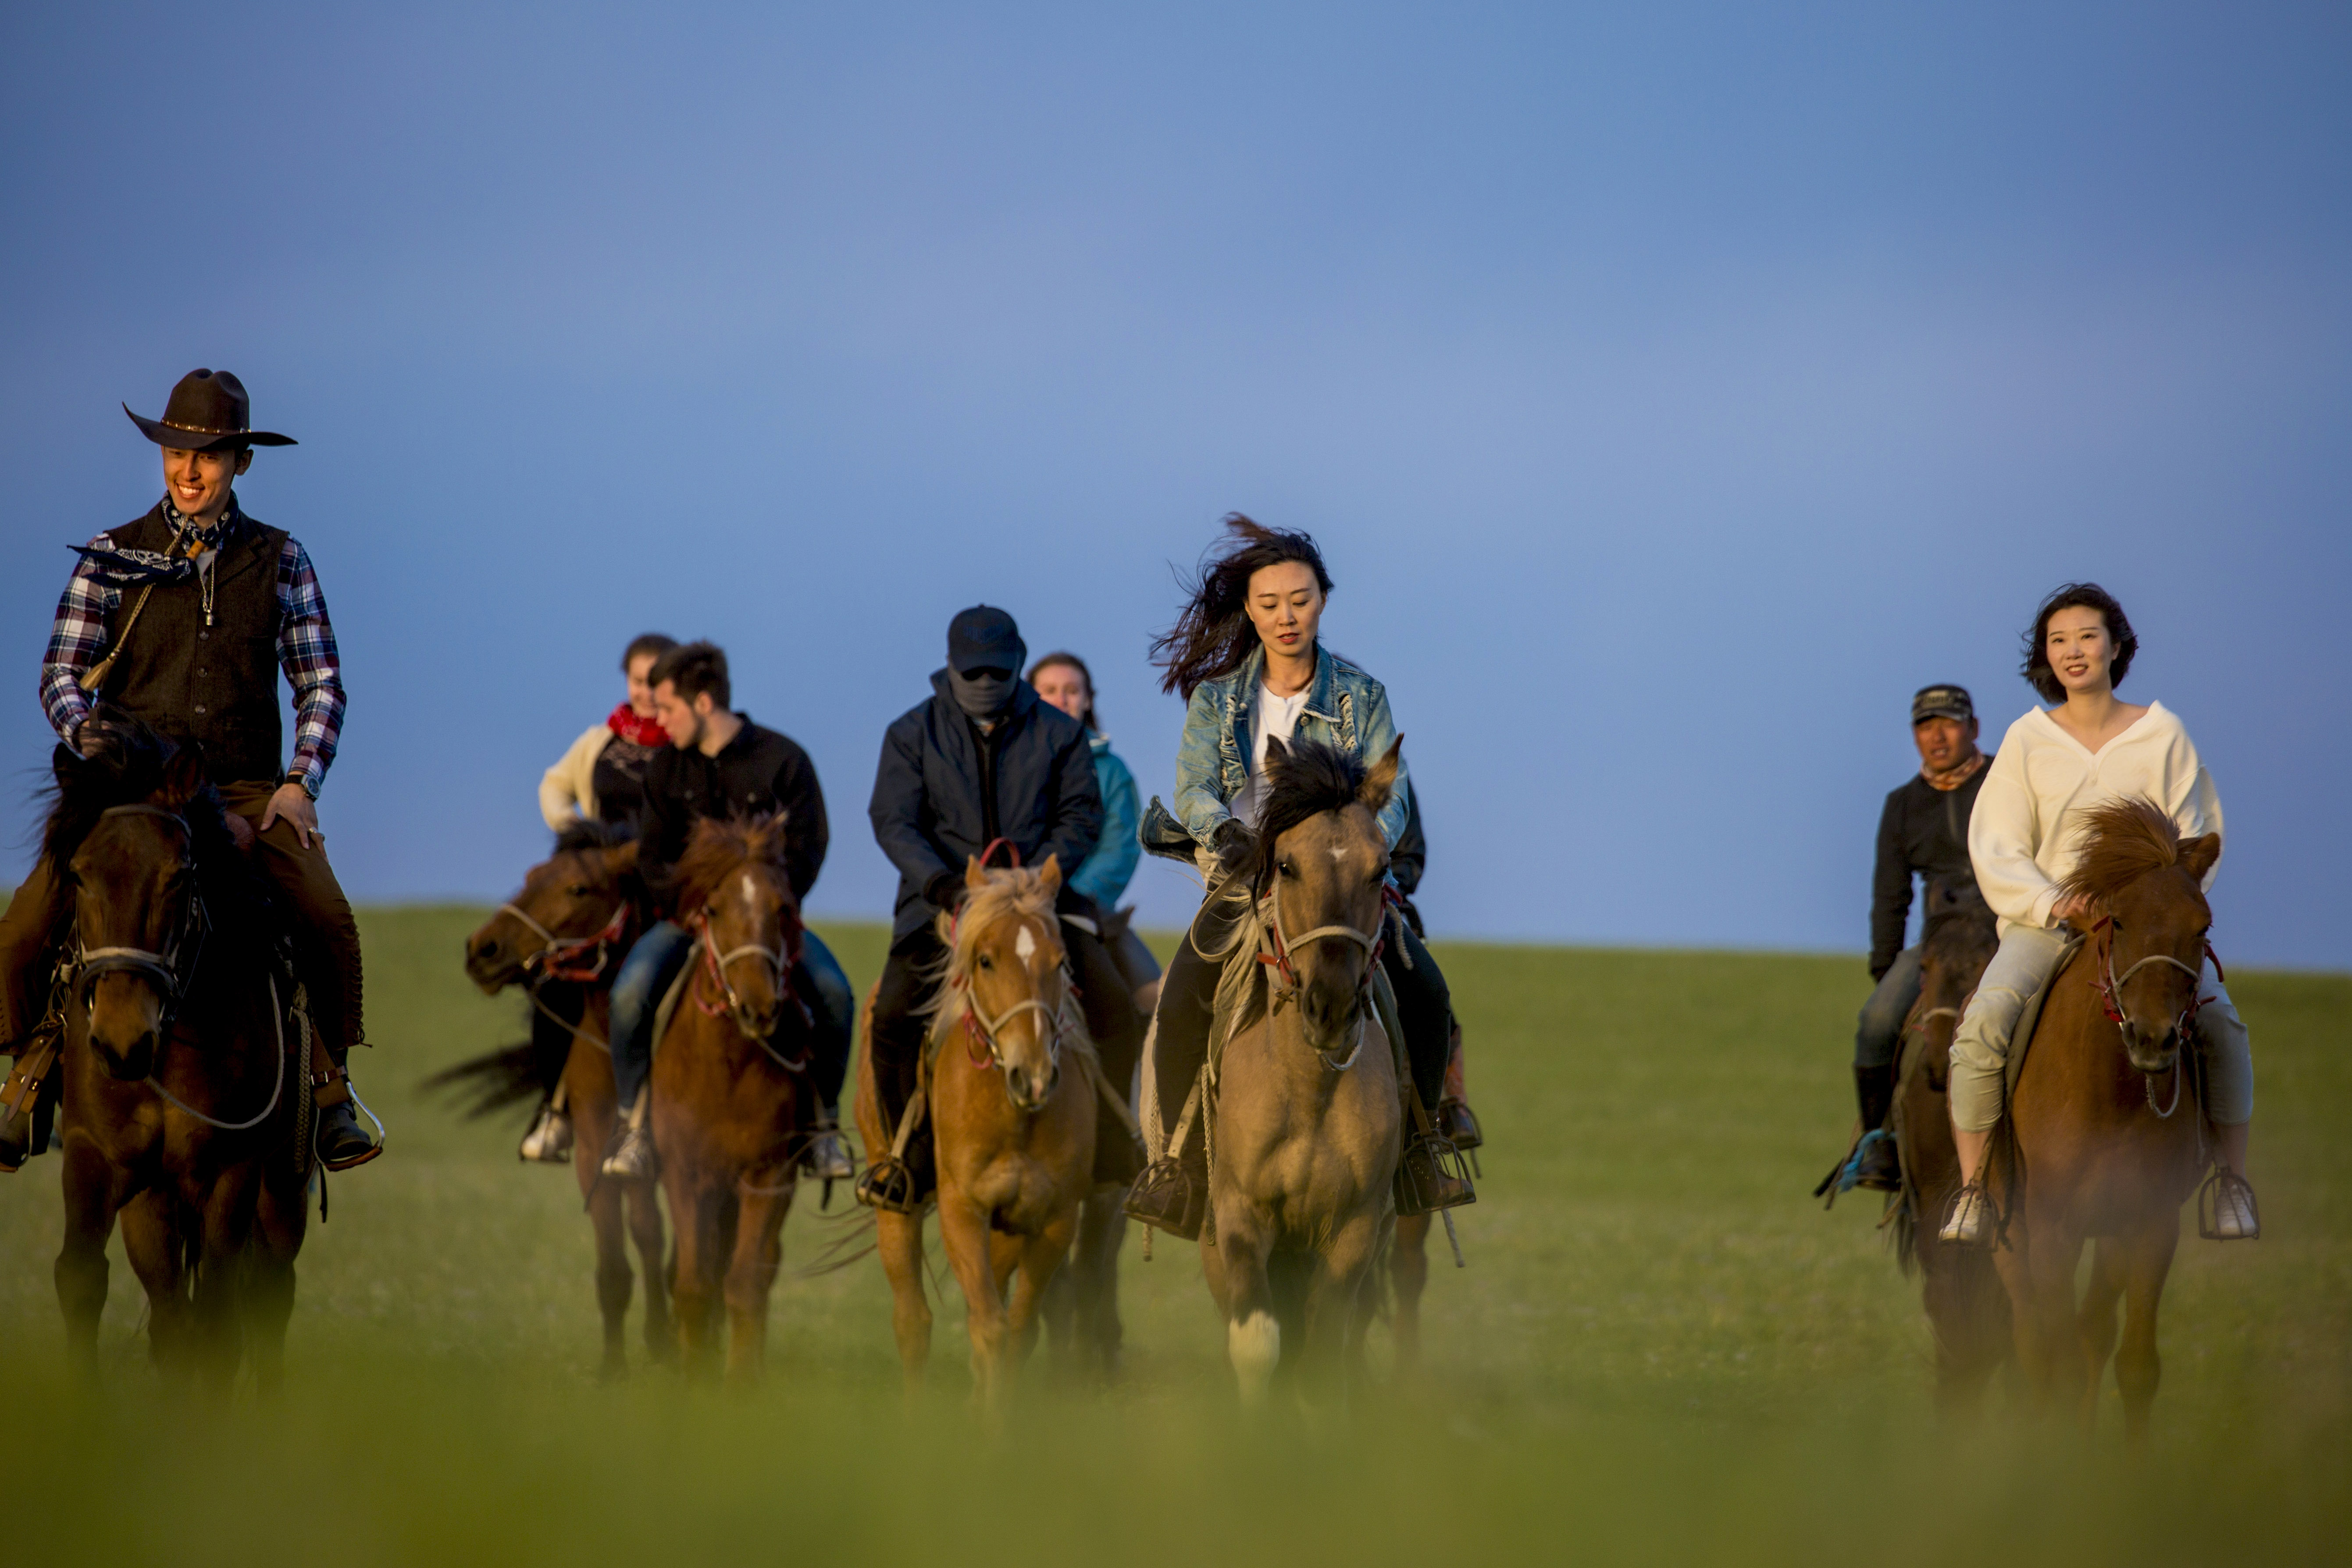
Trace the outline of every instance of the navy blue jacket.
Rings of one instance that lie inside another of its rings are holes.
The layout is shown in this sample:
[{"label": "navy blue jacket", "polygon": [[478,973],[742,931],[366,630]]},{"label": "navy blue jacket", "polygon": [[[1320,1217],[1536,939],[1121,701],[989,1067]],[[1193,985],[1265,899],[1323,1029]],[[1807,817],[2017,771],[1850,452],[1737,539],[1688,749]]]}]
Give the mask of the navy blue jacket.
[{"label": "navy blue jacket", "polygon": [[879,847],[901,873],[892,935],[894,944],[929,923],[938,911],[924,890],[942,872],[962,879],[967,860],[1001,837],[1019,850],[1022,865],[1034,867],[1056,854],[1066,879],[1085,861],[1098,841],[1104,816],[1087,733],[1081,723],[1040,700],[1026,681],[1016,682],[1013,702],[998,730],[985,740],[953,701],[945,669],[932,677],[934,696],[894,721],[885,734],[869,814]]}]

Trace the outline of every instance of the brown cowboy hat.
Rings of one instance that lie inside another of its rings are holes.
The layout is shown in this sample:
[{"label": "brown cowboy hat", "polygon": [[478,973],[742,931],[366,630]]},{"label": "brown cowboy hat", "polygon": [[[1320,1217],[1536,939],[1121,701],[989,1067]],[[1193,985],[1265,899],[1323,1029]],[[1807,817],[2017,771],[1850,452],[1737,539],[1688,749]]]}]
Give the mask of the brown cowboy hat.
[{"label": "brown cowboy hat", "polygon": [[147,419],[124,407],[124,412],[149,439],[163,447],[186,450],[210,450],[226,447],[296,445],[293,437],[249,428],[249,398],[241,382],[232,373],[199,368],[185,375],[174,385],[162,420]]}]

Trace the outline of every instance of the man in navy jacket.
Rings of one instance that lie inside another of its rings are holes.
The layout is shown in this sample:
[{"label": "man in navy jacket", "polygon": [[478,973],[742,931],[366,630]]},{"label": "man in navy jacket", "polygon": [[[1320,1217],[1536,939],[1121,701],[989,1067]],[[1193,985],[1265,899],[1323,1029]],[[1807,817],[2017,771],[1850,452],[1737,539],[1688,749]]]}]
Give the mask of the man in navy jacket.
[{"label": "man in navy jacket", "polygon": [[[932,676],[933,696],[893,721],[884,739],[869,814],[878,844],[901,874],[889,953],[878,985],[867,1046],[886,1122],[894,1129],[914,1090],[928,1020],[919,1010],[946,956],[933,922],[963,895],[966,857],[981,857],[1000,840],[1030,867],[1054,854],[1066,872],[1083,862],[1098,840],[1104,815],[1087,732],[1081,723],[1042,701],[1020,676],[1027,653],[1013,619],[1003,610],[983,605],[960,612],[949,626],[947,667]],[[1111,1085],[1125,1088],[1139,1054],[1143,1022],[1095,932],[1066,918],[1064,933],[1089,1029]],[[914,1212],[931,1184],[928,1139],[916,1139],[904,1165],[879,1148],[857,1188],[861,1201],[898,1212]],[[1097,910],[1065,884],[1061,912],[1094,924]],[[1105,1152],[1126,1145],[1123,1132]]]}]

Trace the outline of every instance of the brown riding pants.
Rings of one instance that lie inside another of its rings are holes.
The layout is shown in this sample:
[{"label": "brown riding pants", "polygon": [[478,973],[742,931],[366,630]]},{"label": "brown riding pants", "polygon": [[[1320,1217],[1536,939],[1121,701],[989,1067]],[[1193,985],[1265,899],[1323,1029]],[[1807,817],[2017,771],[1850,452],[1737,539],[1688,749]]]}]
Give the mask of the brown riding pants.
[{"label": "brown riding pants", "polygon": [[[363,1042],[362,955],[356,921],[325,853],[324,834],[313,833],[310,847],[302,847],[293,824],[281,817],[263,833],[260,822],[277,785],[264,781],[219,785],[225,805],[255,828],[258,841],[254,851],[255,867],[273,884],[289,909],[297,968],[310,990],[311,1016],[333,1060],[341,1064],[352,1045]],[[47,1001],[48,976],[42,963],[56,915],[57,883],[45,859],[34,865],[0,919],[0,1050],[9,1049],[32,1028]]]}]

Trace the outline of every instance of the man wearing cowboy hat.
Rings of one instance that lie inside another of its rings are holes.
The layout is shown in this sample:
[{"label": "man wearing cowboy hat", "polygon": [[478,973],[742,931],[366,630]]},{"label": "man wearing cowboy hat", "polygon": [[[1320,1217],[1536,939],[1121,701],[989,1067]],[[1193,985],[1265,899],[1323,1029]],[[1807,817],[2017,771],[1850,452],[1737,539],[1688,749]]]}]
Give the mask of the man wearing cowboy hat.
[{"label": "man wearing cowboy hat", "polygon": [[[330,1170],[372,1160],[382,1148],[355,1118],[345,1065],[351,1047],[362,1041],[361,955],[356,924],[325,854],[314,802],[336,752],[344,703],[336,643],[312,562],[296,540],[244,514],[232,484],[249,468],[255,446],[293,446],[290,437],[251,428],[248,395],[231,373],[198,368],[175,384],[161,420],[124,412],[162,451],[165,494],[142,518],[100,534],[86,547],[60,600],[43,665],[40,692],[48,719],[64,744],[74,749],[99,700],[177,741],[196,742],[228,812],[252,830],[255,861],[290,909],[296,955],[327,1062],[312,1074],[320,1110],[317,1152]],[[39,1016],[45,952],[56,912],[57,876],[45,862],[34,867],[0,922],[0,1050],[17,1051]],[[23,1112],[0,1126],[0,1168],[16,1168],[30,1131]],[[292,689],[296,725],[291,762],[286,758],[277,702],[279,670]]]}]

